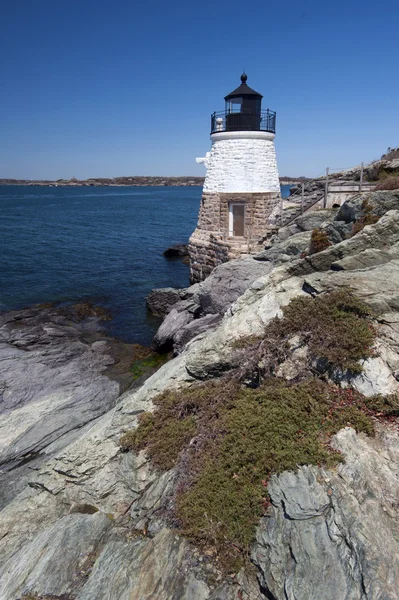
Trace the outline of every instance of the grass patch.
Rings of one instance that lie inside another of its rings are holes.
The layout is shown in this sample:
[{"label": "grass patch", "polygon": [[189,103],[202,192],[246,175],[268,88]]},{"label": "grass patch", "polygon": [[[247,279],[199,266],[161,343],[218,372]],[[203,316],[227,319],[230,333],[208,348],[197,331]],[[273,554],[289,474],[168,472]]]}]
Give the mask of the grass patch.
[{"label": "grass patch", "polygon": [[369,307],[348,290],[339,290],[330,293],[322,294],[314,298],[307,296],[300,296],[293,299],[290,304],[282,309],[283,313],[281,318],[277,317],[270,322],[262,336],[249,336],[233,342],[233,347],[243,355],[239,358],[240,368],[240,376],[242,380],[255,375],[259,378],[274,376],[279,365],[291,355],[290,340],[297,335],[300,345],[307,346],[309,351],[309,362],[303,365],[308,371],[314,371],[315,361],[319,372],[332,374],[336,369],[354,374],[360,373],[363,369],[361,362],[374,355],[373,348],[376,332],[373,322],[375,316]]},{"label": "grass patch", "polygon": [[167,411],[159,410],[154,413],[145,413],[140,417],[138,427],[124,434],[120,440],[121,447],[126,450],[131,449],[137,451],[146,449],[149,457],[157,468],[164,470],[168,470],[174,466],[178,456],[181,451],[194,435],[196,430],[194,417],[190,417],[174,418],[172,415],[166,416]]},{"label": "grass patch", "polygon": [[365,399],[365,403],[368,410],[372,411],[377,416],[388,417],[399,417],[399,394],[395,394],[385,397],[381,396],[377,396]]}]

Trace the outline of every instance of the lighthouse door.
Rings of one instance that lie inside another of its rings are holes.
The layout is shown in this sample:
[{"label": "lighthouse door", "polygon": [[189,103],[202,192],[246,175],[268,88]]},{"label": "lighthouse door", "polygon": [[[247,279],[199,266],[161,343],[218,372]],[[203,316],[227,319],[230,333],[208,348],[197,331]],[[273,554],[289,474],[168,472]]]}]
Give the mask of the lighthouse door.
[{"label": "lighthouse door", "polygon": [[229,236],[239,236],[243,237],[245,234],[245,204],[241,203],[231,203],[229,207]]}]

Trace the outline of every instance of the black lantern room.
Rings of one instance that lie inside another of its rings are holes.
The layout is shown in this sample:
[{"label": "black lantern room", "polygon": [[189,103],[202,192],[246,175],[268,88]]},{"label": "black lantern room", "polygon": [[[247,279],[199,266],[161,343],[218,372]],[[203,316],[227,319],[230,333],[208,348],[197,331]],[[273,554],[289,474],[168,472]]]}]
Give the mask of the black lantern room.
[{"label": "black lantern room", "polygon": [[266,131],[275,133],[275,125],[276,113],[267,109],[262,112],[261,105],[263,96],[251,88],[247,84],[247,76],[245,73],[241,75],[241,85],[225,97],[225,112],[213,113],[211,119],[211,133],[215,133],[225,131]]}]

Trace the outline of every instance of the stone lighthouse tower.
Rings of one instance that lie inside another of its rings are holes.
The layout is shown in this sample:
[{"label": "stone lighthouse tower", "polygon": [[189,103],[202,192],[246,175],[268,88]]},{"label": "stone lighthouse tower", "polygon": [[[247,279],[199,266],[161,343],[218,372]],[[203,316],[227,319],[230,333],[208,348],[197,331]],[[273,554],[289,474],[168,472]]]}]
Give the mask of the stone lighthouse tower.
[{"label": "stone lighthouse tower", "polygon": [[247,74],[242,74],[240,86],[225,97],[225,111],[211,114],[211,151],[203,158],[197,158],[197,162],[205,164],[207,170],[201,202],[197,226],[189,241],[190,265],[190,276],[193,283],[206,279],[215,266],[228,260],[255,252],[259,249],[259,242],[266,232],[268,218],[279,201],[280,195],[280,187],[274,146],[276,113],[268,109],[262,110],[262,95],[247,86]]}]

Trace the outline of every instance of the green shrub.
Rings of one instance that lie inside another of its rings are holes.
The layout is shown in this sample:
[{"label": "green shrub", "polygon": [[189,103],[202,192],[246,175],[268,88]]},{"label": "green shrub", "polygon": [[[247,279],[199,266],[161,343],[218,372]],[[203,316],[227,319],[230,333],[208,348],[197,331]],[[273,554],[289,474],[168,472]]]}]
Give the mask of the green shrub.
[{"label": "green shrub", "polygon": [[315,254],[320,252],[332,245],[326,233],[318,228],[312,230],[309,251],[309,255]]},{"label": "green shrub", "polygon": [[186,390],[168,392],[155,399],[156,411],[142,417],[136,431],[125,434],[123,444],[125,448],[146,449],[155,467],[166,469],[177,466],[179,483],[175,504],[175,516],[183,533],[199,545],[216,549],[222,566],[229,571],[235,571],[245,560],[259,519],[268,507],[267,484],[271,474],[294,469],[303,464],[322,464],[330,466],[340,461],[342,457],[328,447],[328,438],[343,426],[350,425],[363,432],[372,433],[372,424],[364,409],[362,398],[359,394],[313,379],[297,384],[288,384],[280,380],[269,379],[257,390],[246,389],[231,381],[206,382]]},{"label": "green shrub", "polygon": [[399,394],[394,394],[386,397],[380,396],[375,396],[370,398],[366,398],[365,401],[366,407],[371,411],[379,416],[388,417],[399,417]]},{"label": "green shrub", "polygon": [[156,411],[155,416],[151,413],[144,413],[140,419],[137,429],[128,432],[121,437],[120,442],[122,448],[126,450],[131,449],[137,451],[146,449],[149,457],[155,466],[163,470],[167,470],[173,467],[181,451],[190,440],[195,433],[195,422],[192,417],[178,418],[171,418],[161,421],[162,411]]},{"label": "green shrub", "polygon": [[372,312],[366,304],[361,301],[348,290],[340,290],[321,295],[314,298],[302,296],[295,298],[283,310],[283,318],[274,320],[268,329],[283,340],[298,334],[308,346],[312,357],[319,359],[326,364],[326,368],[330,370],[336,368],[343,370],[349,370],[355,373],[361,372],[362,368],[358,361],[366,359],[373,354],[372,348],[375,338],[375,331],[371,321]]},{"label": "green shrub", "polygon": [[273,319],[266,328],[262,335],[245,337],[233,342],[232,346],[240,355],[236,360],[239,365],[239,376],[242,381],[255,380],[259,381],[265,377],[275,376],[277,369],[291,354],[290,341],[293,337],[298,336],[300,345],[306,345],[309,351],[307,360],[304,356],[302,368],[303,372],[313,372],[315,360],[319,371],[332,374],[335,369],[356,374],[362,371],[362,365],[359,361],[367,359],[374,354],[373,348],[376,332],[373,323],[374,314],[368,306],[346,289],[321,294],[314,298],[310,296],[301,296],[294,299],[284,308],[282,317]]}]

